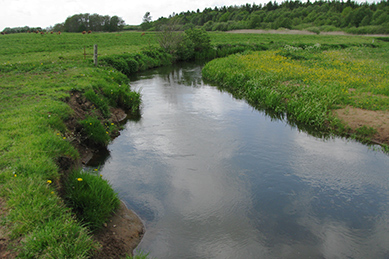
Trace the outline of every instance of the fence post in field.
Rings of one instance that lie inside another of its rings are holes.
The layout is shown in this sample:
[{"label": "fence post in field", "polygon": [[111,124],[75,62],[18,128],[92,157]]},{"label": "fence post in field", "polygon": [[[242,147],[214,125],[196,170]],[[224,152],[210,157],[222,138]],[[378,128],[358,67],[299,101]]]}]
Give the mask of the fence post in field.
[{"label": "fence post in field", "polygon": [[98,48],[96,43],[94,46],[94,65],[97,66],[98,64]]}]

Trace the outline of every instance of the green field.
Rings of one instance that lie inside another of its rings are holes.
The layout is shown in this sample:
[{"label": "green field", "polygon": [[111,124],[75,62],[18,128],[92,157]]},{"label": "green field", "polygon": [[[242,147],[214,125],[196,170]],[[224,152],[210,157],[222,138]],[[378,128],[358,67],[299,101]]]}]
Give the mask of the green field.
[{"label": "green field", "polygon": [[[102,66],[94,67],[92,60],[93,45],[98,44],[99,58],[108,57],[117,54],[133,54],[159,47],[154,32],[126,32],[122,33],[93,33],[88,35],[67,33],[59,34],[18,34],[0,35],[0,133],[0,194],[6,201],[7,213],[0,215],[0,231],[7,232],[10,242],[8,249],[16,249],[21,258],[82,258],[90,256],[98,246],[89,235],[90,230],[77,221],[58,193],[61,180],[59,159],[77,160],[79,155],[71,143],[74,139],[73,132],[63,123],[74,115],[67,102],[73,93],[85,94],[94,104],[97,111],[89,111],[91,115],[102,113],[105,125],[94,129],[95,118],[87,118],[80,122],[87,132],[95,130],[103,134],[96,141],[106,144],[109,139],[105,134],[110,134],[117,129],[109,120],[107,107],[116,105],[121,100],[129,100],[125,107],[135,109],[139,104],[139,95],[122,86],[129,84],[128,78],[111,67]],[[331,117],[330,110],[345,106],[374,110],[387,111],[389,107],[387,99],[389,95],[389,43],[372,37],[353,36],[238,34],[216,32],[210,34],[212,45],[231,44],[261,44],[266,51],[238,54],[211,62],[204,71],[207,77],[227,88],[256,105],[282,113],[287,112],[295,121],[312,125],[323,131],[328,126],[340,128],[340,124]],[[84,57],[84,46],[88,55]]]}]

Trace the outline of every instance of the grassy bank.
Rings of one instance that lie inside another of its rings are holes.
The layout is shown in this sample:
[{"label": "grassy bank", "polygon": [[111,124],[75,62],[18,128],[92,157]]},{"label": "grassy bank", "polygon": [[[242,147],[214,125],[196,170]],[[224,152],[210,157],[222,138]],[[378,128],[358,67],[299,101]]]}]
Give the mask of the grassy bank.
[{"label": "grassy bank", "polygon": [[[237,97],[245,99],[254,106],[274,112],[282,118],[285,113],[289,121],[309,126],[317,131],[341,134],[351,134],[355,137],[364,140],[372,138],[378,129],[362,123],[359,128],[351,129],[348,125],[337,118],[335,111],[341,108],[351,108],[387,112],[389,108],[389,71],[388,54],[389,44],[385,41],[370,38],[370,44],[357,43],[362,38],[352,38],[350,42],[338,43],[320,43],[320,40],[314,41],[304,44],[295,40],[278,48],[263,52],[254,52],[243,55],[238,54],[210,62],[203,68],[203,76],[235,94]],[[384,122],[377,127],[388,127]]]},{"label": "grassy bank", "polygon": [[[109,211],[86,213],[85,208],[95,208],[94,197],[83,197],[84,204],[77,206],[76,196],[67,191],[63,196],[61,173],[81,157],[75,148],[77,141],[87,141],[96,147],[108,143],[111,135],[116,134],[118,128],[110,117],[110,108],[120,107],[128,111],[138,109],[140,101],[139,94],[131,91],[128,86],[129,80],[125,75],[108,67],[93,67],[90,56],[84,61],[83,48],[99,43],[100,53],[114,53],[120,51],[140,51],[139,34],[130,41],[126,40],[120,41],[120,35],[112,34],[96,34],[88,38],[75,34],[50,35],[16,34],[0,38],[0,81],[1,100],[0,115],[0,194],[6,203],[2,204],[1,227],[0,232],[7,238],[8,250],[16,252],[22,258],[87,258],[101,246],[91,238],[90,231],[98,228],[116,206],[118,200],[113,192],[103,198],[110,197],[114,201],[110,204],[105,199],[104,208]],[[82,177],[73,175],[70,180],[75,180],[79,185],[75,187],[100,186],[105,190],[111,190],[99,176],[92,178],[85,176],[83,181],[76,181]],[[68,104],[73,95],[77,95],[86,104],[80,118]],[[75,119],[74,128],[69,129],[65,124]],[[72,204],[73,211],[66,206],[62,197],[66,197],[66,204]],[[87,214],[100,216],[96,219],[90,219]],[[75,213],[80,217],[74,217]]]}]

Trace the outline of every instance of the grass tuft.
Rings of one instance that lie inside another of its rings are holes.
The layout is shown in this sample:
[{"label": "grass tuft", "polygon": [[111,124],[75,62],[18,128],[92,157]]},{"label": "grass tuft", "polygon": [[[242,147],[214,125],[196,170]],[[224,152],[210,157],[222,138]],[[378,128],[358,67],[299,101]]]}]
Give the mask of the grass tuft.
[{"label": "grass tuft", "polygon": [[120,205],[120,201],[117,195],[113,190],[109,183],[98,174],[98,172],[90,171],[74,171],[68,178],[68,180],[65,185],[65,190],[66,194],[65,199],[66,204],[73,209],[78,219],[86,225],[92,232],[102,227],[111,215]]}]

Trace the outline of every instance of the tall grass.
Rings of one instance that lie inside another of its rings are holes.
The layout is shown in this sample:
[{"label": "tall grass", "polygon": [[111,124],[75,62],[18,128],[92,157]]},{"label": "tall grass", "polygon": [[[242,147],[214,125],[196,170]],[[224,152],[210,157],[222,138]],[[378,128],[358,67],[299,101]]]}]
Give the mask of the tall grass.
[{"label": "tall grass", "polygon": [[117,195],[106,180],[102,178],[97,171],[86,172],[77,170],[71,173],[68,178],[65,185],[65,201],[73,210],[76,214],[78,219],[88,226],[89,229],[93,231],[101,228],[111,215],[119,206],[120,202]]},{"label": "tall grass", "polygon": [[[358,54],[370,52],[371,47],[352,47],[342,50],[323,50],[321,45],[298,47],[286,45],[282,49],[262,52],[254,52],[244,55],[233,55],[223,59],[213,60],[204,67],[203,75],[206,79],[216,82],[240,97],[246,99],[254,105],[271,109],[276,112],[288,114],[289,119],[312,126],[320,130],[328,130],[328,126],[335,123],[331,110],[346,106],[374,110],[389,110],[387,99],[389,95],[389,65],[384,59],[371,59]],[[385,52],[385,46],[381,48],[380,52]]]}]

